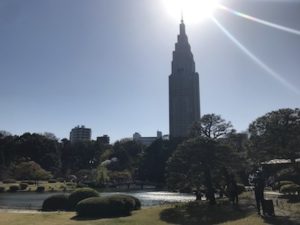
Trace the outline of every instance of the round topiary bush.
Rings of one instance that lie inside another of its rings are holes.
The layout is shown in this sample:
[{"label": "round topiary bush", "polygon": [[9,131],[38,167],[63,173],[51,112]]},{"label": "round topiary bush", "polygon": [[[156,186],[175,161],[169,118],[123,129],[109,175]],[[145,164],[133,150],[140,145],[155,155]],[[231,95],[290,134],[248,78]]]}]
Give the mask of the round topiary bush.
[{"label": "round topiary bush", "polygon": [[41,193],[45,191],[45,187],[43,186],[38,186],[36,190],[36,192],[37,192]]},{"label": "round topiary bush", "polygon": [[23,190],[27,189],[28,185],[27,183],[22,183],[24,182],[20,183],[20,189]]},{"label": "round topiary bush", "polygon": [[[245,191],[246,189],[244,185],[239,183],[237,183],[237,194],[239,195]],[[227,185],[225,188],[225,195],[228,196],[229,196],[229,192],[228,194],[229,191]]]},{"label": "round topiary bush", "polygon": [[16,180],[14,179],[6,179],[2,181],[4,183],[2,184],[7,184],[16,183]]},{"label": "round topiary bush", "polygon": [[19,190],[20,188],[20,186],[16,184],[15,185],[11,185],[9,188],[10,193],[11,192],[15,192]]},{"label": "round topiary bush", "polygon": [[297,191],[299,194],[300,190],[300,185],[296,184],[292,183],[294,184],[286,184],[281,186],[280,188],[280,192],[286,194],[295,194]]},{"label": "round topiary bush", "polygon": [[276,190],[280,190],[281,186],[287,185],[290,184],[294,184],[294,182],[292,181],[285,180],[283,181],[279,181],[274,184],[276,185],[273,185],[273,189]]},{"label": "round topiary bush", "polygon": [[50,179],[49,178],[48,183],[57,183],[57,180],[55,179]]},{"label": "round topiary bush", "polygon": [[109,196],[107,197],[94,197],[83,200],[78,203],[76,207],[76,211],[78,216],[81,217],[99,217],[103,218],[107,217],[111,217],[128,216],[133,209],[132,206],[134,202],[132,198],[130,203],[126,200],[125,202],[123,197],[118,198],[113,196]]},{"label": "round topiary bush", "polygon": [[126,205],[126,207],[130,207],[133,210],[139,210],[141,207],[141,203],[139,199],[130,195],[121,194],[118,194],[110,196],[111,199],[116,199],[122,201],[123,201],[124,205]]},{"label": "round topiary bush", "polygon": [[6,192],[5,191],[5,187],[4,186],[0,186],[0,193]]},{"label": "round topiary bush", "polygon": [[94,197],[99,197],[99,193],[95,190],[90,188],[80,188],[71,193],[69,197],[69,208],[72,209],[70,210],[75,209],[76,204],[82,200],[87,198]]},{"label": "round topiary bush", "polygon": [[42,207],[42,211],[50,211],[67,210],[68,208],[68,195],[60,194],[56,195],[53,195],[44,200]]}]

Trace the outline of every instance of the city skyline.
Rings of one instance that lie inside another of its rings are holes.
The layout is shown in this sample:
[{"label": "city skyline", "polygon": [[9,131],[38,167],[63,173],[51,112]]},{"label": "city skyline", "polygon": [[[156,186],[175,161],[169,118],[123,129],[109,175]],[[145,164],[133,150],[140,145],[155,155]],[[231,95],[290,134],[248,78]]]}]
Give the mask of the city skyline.
[{"label": "city skyline", "polygon": [[[177,20],[169,16],[160,0],[147,0],[142,2],[137,0],[119,1],[83,1],[78,0],[52,1],[43,1],[31,0],[24,2],[17,0],[3,0],[0,4],[0,30],[2,35],[0,45],[0,100],[1,104],[0,129],[16,134],[27,132],[52,132],[60,138],[67,138],[71,128],[80,123],[93,130],[93,139],[102,134],[110,135],[112,141],[131,136],[135,131],[145,136],[153,136],[158,129],[167,134],[169,129],[168,104],[168,76],[171,70],[172,53],[178,30],[180,15]],[[270,111],[288,107],[293,108],[300,107],[300,96],[283,83],[271,76],[229,39],[212,20],[208,19],[199,23],[187,25],[187,32],[200,78],[201,114],[213,113],[219,114],[239,131],[246,130],[250,122]],[[218,9],[214,15],[218,22],[271,69],[282,76],[286,82],[299,90],[300,84],[298,59],[300,58],[300,36],[240,18],[224,10]],[[299,19],[300,1],[246,1],[223,0],[224,5],[249,15],[300,31]]]}]

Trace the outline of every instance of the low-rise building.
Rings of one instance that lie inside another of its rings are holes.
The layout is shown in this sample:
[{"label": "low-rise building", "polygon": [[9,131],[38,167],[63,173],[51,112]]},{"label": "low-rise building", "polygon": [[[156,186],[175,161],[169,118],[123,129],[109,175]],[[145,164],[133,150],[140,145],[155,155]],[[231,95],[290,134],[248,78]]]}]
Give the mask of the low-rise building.
[{"label": "low-rise building", "polygon": [[70,142],[73,143],[89,141],[91,141],[91,129],[84,126],[77,126],[71,130],[70,135]]}]

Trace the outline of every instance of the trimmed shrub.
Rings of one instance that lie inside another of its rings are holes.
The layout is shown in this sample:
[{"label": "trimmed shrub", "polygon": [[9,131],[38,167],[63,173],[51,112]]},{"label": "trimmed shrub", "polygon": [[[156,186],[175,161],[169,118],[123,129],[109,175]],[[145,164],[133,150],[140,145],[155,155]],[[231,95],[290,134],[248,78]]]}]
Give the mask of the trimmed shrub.
[{"label": "trimmed shrub", "polygon": [[286,185],[282,185],[280,188],[280,192],[282,193],[289,194],[293,193],[293,194],[297,192],[299,193],[300,191],[300,185],[294,184],[285,184]]},{"label": "trimmed shrub", "polygon": [[[246,191],[246,189],[244,185],[239,183],[237,183],[237,194],[239,195],[244,192]],[[228,188],[226,185],[225,191],[225,195],[228,196],[229,196],[228,189]]]},{"label": "trimmed shrub", "polygon": [[132,210],[132,204],[134,204],[132,198],[132,203],[128,205],[128,202],[124,201],[124,198],[118,198],[111,196],[107,196],[109,197],[92,197],[81,201],[77,204],[76,209],[77,215],[80,217],[100,217],[102,218],[107,217],[111,217],[128,216]]},{"label": "trimmed shrub", "polygon": [[283,180],[285,181],[280,181],[276,182],[274,186],[273,187],[274,190],[280,190],[281,186],[287,185],[290,184],[294,184],[294,182],[293,181]]},{"label": "trimmed shrub", "polygon": [[22,183],[24,182],[20,183],[20,189],[23,190],[27,189],[28,185],[27,183]]},{"label": "trimmed shrub", "polygon": [[20,188],[20,186],[16,184],[17,185],[11,185],[9,188],[10,193],[11,192],[15,192],[19,190]]},{"label": "trimmed shrub", "polygon": [[32,180],[24,180],[20,182],[25,183],[29,185],[34,185],[36,182]]},{"label": "trimmed shrub", "polygon": [[84,188],[89,186],[83,183],[79,183],[75,186],[78,188]]},{"label": "trimmed shrub", "polygon": [[40,193],[45,191],[45,187],[43,186],[38,186],[36,190],[36,192],[39,192]]},{"label": "trimmed shrub", "polygon": [[87,198],[94,197],[99,197],[99,193],[95,190],[90,188],[80,188],[71,193],[69,197],[69,206],[71,210],[74,209],[75,209],[76,204],[82,200]]},{"label": "trimmed shrub", "polygon": [[139,199],[135,197],[129,195],[121,194],[118,194],[110,196],[111,199],[115,199],[125,202],[123,203],[132,209],[130,210],[139,210],[141,207],[141,203]]},{"label": "trimmed shrub", "polygon": [[6,179],[2,181],[4,183],[2,184],[7,184],[16,183],[16,180],[14,179]]},{"label": "trimmed shrub", "polygon": [[237,184],[238,194],[239,195],[244,192],[245,192],[246,189],[244,185],[239,183]]},{"label": "trimmed shrub", "polygon": [[6,192],[5,191],[5,187],[4,186],[0,186],[0,193]]},{"label": "trimmed shrub", "polygon": [[57,180],[55,179],[50,179],[49,178],[48,183],[57,183]]},{"label": "trimmed shrub", "polygon": [[44,200],[42,207],[42,211],[50,211],[67,210],[68,208],[68,195],[60,194],[56,195],[53,195]]},{"label": "trimmed shrub", "polygon": [[62,182],[62,184],[65,180],[66,179],[59,177],[61,178],[57,178],[58,183],[59,182]]}]

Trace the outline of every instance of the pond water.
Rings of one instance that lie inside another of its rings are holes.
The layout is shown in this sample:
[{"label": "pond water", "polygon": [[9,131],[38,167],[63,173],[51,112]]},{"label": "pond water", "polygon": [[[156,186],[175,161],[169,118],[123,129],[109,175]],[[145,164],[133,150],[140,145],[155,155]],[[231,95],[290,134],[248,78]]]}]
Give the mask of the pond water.
[{"label": "pond water", "polygon": [[[195,200],[195,196],[190,194],[185,194],[169,192],[159,191],[133,191],[131,192],[102,192],[100,196],[107,196],[115,194],[128,194],[138,198],[141,202],[143,207],[155,206],[166,203],[184,202],[191,201]],[[55,193],[34,193],[26,192],[20,193],[0,193],[0,208],[5,209],[40,209],[44,200],[48,197],[55,194],[62,194],[57,192]]]}]

